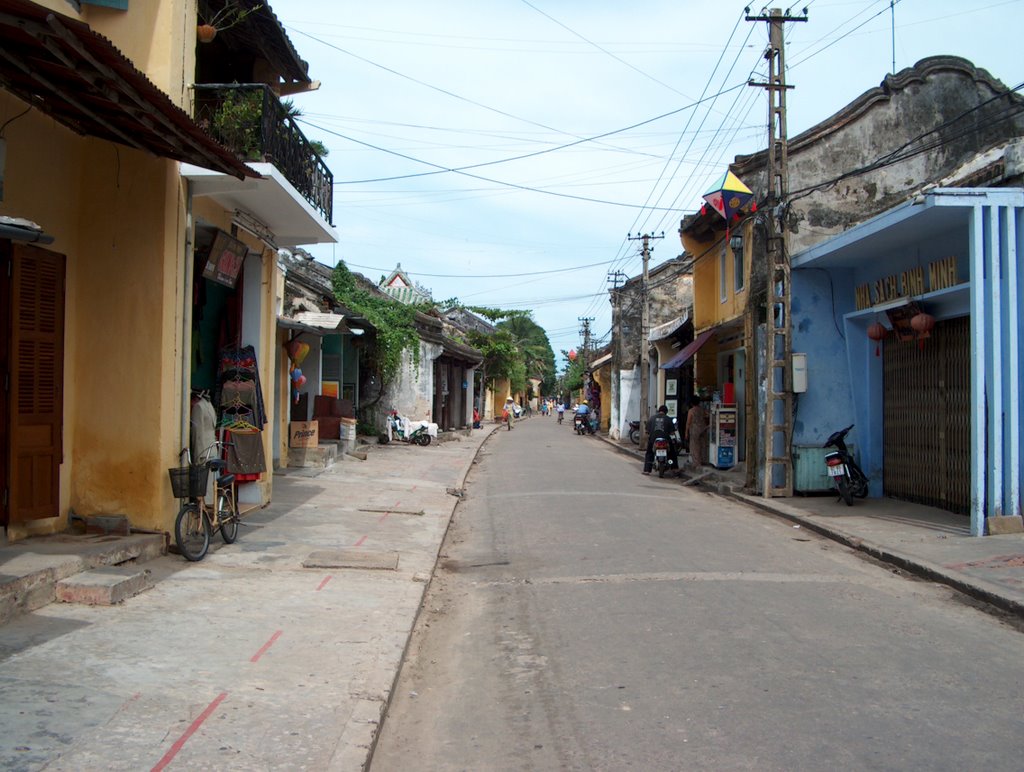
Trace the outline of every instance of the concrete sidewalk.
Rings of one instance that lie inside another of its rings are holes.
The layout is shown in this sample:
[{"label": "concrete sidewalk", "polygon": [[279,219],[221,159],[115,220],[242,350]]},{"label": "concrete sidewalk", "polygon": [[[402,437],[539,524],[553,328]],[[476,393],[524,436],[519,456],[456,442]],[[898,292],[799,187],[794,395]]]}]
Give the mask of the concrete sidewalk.
[{"label": "concrete sidewalk", "polygon": [[[969,536],[969,518],[940,509],[886,498],[855,500],[853,507],[848,507],[831,494],[768,499],[743,492],[742,474],[717,471],[707,466],[701,475],[704,489],[726,495],[854,548],[919,577],[948,585],[970,596],[1024,619],[1024,533],[975,537]],[[624,444],[603,436],[603,440],[642,465],[643,451],[631,444]],[[683,483],[689,482],[695,474],[684,469]]]},{"label": "concrete sidewalk", "polygon": [[273,769],[358,770],[365,764],[466,477],[484,441],[498,426],[490,425],[467,436],[423,448],[400,443],[370,446],[367,461],[347,459],[324,471],[301,470],[274,476],[274,503],[247,516],[237,543],[214,548],[202,562],[191,564],[172,554],[146,562],[153,588],[114,607],[53,603],[0,625],[0,767],[7,769]]}]

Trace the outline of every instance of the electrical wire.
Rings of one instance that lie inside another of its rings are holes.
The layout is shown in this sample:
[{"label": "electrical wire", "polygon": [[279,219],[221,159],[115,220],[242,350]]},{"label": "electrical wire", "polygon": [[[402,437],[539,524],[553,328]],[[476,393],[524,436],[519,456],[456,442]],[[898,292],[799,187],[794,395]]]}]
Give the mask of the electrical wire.
[{"label": "electrical wire", "polygon": [[[468,274],[464,275],[454,274],[434,274],[409,271],[409,275],[427,278],[481,279],[486,278],[517,278],[523,276],[523,273],[507,274]],[[530,275],[542,275],[575,271],[609,264],[611,260],[564,268],[539,271],[529,271]],[[349,265],[367,270],[387,272],[392,269],[381,268],[345,262]]]},{"label": "electrical wire", "polygon": [[[434,164],[438,168],[433,171],[386,177],[352,180],[336,181],[334,185],[348,185],[409,179],[446,173],[454,173],[532,158],[563,150],[626,132],[695,108],[705,101],[713,99],[723,94],[742,88],[747,83],[740,83],[726,89],[719,93],[693,103],[624,127],[592,136],[579,138],[571,142],[541,150],[505,158],[458,167],[445,167]],[[331,133],[328,129],[304,120],[299,120],[317,129]],[[394,153],[410,160],[418,160],[398,153]],[[351,139],[343,135],[336,134],[341,138]],[[417,161],[421,163],[430,163],[426,161]]]},{"label": "electrical wire", "polygon": [[521,2],[570,33],[613,59],[652,81],[677,94],[686,98],[691,98],[682,92],[669,85],[638,68],[620,57],[604,48],[595,42],[590,40],[547,13],[538,8],[527,0],[521,0]]}]

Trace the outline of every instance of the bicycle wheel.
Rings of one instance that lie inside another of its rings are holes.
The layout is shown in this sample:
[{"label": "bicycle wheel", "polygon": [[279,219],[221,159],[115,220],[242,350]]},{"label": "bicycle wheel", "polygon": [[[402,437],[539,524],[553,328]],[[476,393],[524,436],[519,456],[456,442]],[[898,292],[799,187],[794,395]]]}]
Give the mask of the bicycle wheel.
[{"label": "bicycle wheel", "polygon": [[210,524],[205,512],[201,512],[196,504],[189,502],[182,505],[175,522],[175,535],[178,548],[182,555],[189,561],[200,561],[208,551],[210,534]]},{"label": "bicycle wheel", "polygon": [[237,502],[229,495],[221,492],[218,496],[218,509],[217,509],[220,533],[223,540],[226,544],[234,543],[237,539],[239,527],[239,520],[237,508]]}]

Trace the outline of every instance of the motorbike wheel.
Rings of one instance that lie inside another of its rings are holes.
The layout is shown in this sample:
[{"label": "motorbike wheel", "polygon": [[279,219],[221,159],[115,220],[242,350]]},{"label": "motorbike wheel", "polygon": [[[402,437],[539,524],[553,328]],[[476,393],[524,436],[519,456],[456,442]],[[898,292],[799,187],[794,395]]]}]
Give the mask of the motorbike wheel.
[{"label": "motorbike wheel", "polygon": [[630,442],[636,445],[639,445],[639,429],[629,429],[629,438]]},{"label": "motorbike wheel", "polygon": [[385,445],[390,444],[390,439],[386,433],[381,433],[378,437],[378,444]]},{"label": "motorbike wheel", "polygon": [[666,468],[664,463],[659,463],[658,466],[658,472],[659,478],[664,478],[665,471],[665,467]]},{"label": "motorbike wheel", "polygon": [[431,444],[432,437],[428,434],[424,433],[419,435],[415,438],[415,442],[419,445],[425,447]]},{"label": "motorbike wheel", "polygon": [[839,494],[848,507],[853,505],[853,498],[850,483],[848,479],[844,477],[837,478],[836,484]]},{"label": "motorbike wheel", "polygon": [[863,499],[867,497],[869,490],[869,484],[867,478],[862,474],[856,474],[856,472],[851,481],[852,492],[855,497]]}]

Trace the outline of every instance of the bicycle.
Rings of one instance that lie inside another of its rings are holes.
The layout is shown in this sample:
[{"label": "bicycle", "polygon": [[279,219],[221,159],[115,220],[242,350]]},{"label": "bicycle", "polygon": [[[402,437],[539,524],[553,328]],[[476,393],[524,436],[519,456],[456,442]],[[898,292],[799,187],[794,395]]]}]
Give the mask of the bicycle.
[{"label": "bicycle", "polygon": [[[187,560],[195,562],[203,559],[208,551],[210,538],[214,532],[219,531],[224,542],[231,545],[237,538],[239,527],[239,516],[234,473],[223,473],[228,463],[220,458],[208,459],[213,450],[232,445],[217,441],[203,453],[207,460],[197,465],[192,463],[190,450],[186,448],[181,451],[179,458],[185,457],[186,466],[169,470],[174,495],[182,501],[175,523],[175,536],[178,549]],[[211,469],[215,473],[212,508],[207,504],[205,498]]]}]

